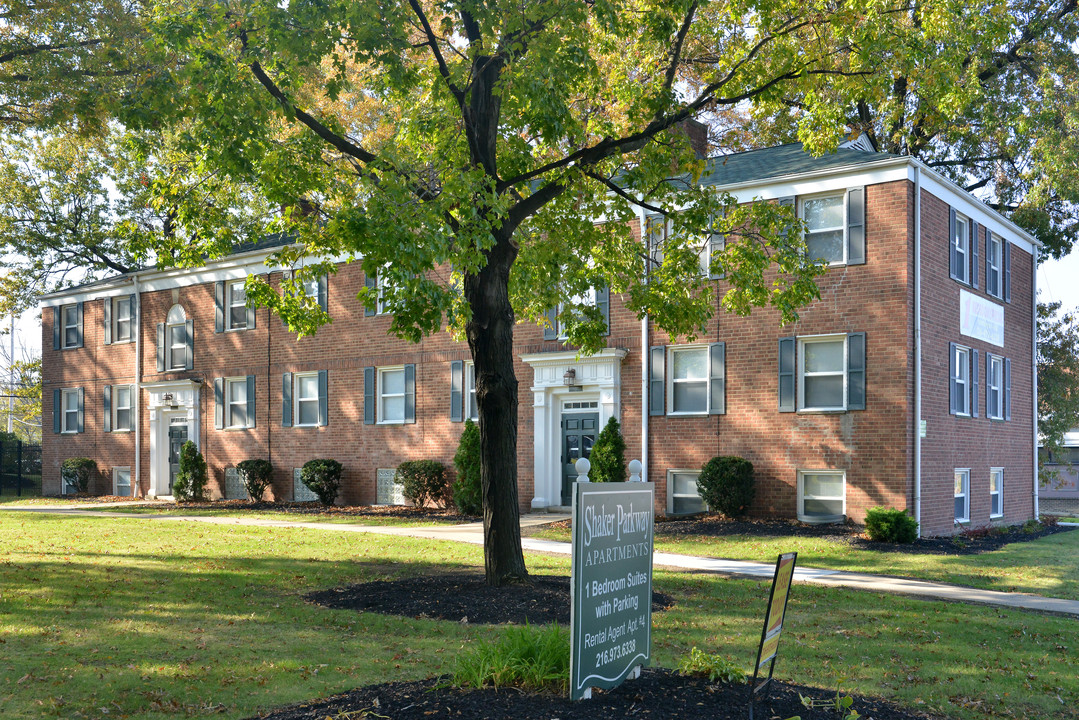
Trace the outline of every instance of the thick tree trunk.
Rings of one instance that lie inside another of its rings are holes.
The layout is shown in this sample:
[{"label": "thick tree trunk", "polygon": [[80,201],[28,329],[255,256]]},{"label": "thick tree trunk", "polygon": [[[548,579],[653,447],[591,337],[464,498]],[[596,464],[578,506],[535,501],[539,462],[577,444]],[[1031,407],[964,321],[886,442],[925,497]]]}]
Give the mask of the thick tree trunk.
[{"label": "thick tree trunk", "polygon": [[472,317],[465,328],[475,367],[476,392],[481,440],[481,479],[484,514],[484,541],[486,582],[490,585],[499,586],[507,583],[526,582],[528,578],[522,551],[518,508],[517,463],[518,386],[514,371],[513,334],[515,319],[508,292],[509,272],[516,254],[507,237],[502,237],[489,254],[488,263],[476,276],[466,276],[464,286],[466,297],[471,307]]}]

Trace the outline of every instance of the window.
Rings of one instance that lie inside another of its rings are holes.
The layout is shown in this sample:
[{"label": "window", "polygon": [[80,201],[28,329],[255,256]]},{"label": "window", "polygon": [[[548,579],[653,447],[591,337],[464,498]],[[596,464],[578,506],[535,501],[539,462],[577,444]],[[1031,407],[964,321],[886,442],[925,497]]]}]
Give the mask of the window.
[{"label": "window", "polygon": [[133,429],[133,386],[126,385],[113,386],[112,394],[113,414],[113,431],[129,431]]},{"label": "window", "polygon": [[187,320],[186,314],[180,305],[174,305],[169,311],[164,329],[165,356],[164,369],[177,370],[189,368],[189,350],[192,339],[189,335],[190,325]]},{"label": "window", "polygon": [[403,484],[396,482],[396,470],[392,468],[378,468],[376,471],[376,499],[375,503],[378,505],[403,505],[407,504],[403,491]]},{"label": "window", "polygon": [[296,426],[316,426],[320,424],[319,375],[315,373],[295,374],[295,410]]},{"label": "window", "polygon": [[810,471],[800,471],[798,477],[798,519],[804,522],[828,523],[842,521],[845,515],[845,472],[832,470],[814,470]]},{"label": "window", "polygon": [[122,497],[130,497],[132,494],[131,477],[131,471],[130,467],[114,467],[113,470],[114,495]]},{"label": "window", "polygon": [[[706,345],[688,346],[655,346],[650,349],[649,360],[648,402],[650,415],[679,415],[726,414],[725,395],[725,343],[719,342]],[[665,371],[669,364],[670,372]]]},{"label": "window", "polygon": [[990,518],[999,518],[1003,516],[1002,496],[1003,484],[1003,468],[991,468],[990,473]]},{"label": "window", "polygon": [[970,473],[969,469],[956,469],[954,472],[954,504],[955,522],[969,522],[969,485]]},{"label": "window", "polygon": [[133,297],[114,298],[105,302],[112,303],[112,314],[113,318],[112,331],[112,343],[132,342],[133,338],[133,309],[134,301]]},{"label": "window", "polygon": [[397,368],[380,368],[378,372],[378,423],[403,423],[405,419],[405,370],[402,366]]},{"label": "window", "polygon": [[[660,215],[651,215],[646,218],[645,235],[648,241],[649,270],[660,267],[664,262],[666,246],[670,242],[674,232],[671,219]],[[711,261],[725,246],[726,235],[718,230],[703,237],[689,239],[685,246],[695,248],[698,259],[698,272],[703,277],[713,279],[722,278],[723,274],[712,274],[711,269]]]},{"label": "window", "polygon": [[970,282],[969,262],[970,254],[970,220],[959,213],[955,213],[952,234],[952,276],[957,280],[966,283]]},{"label": "window", "polygon": [[72,305],[66,305],[61,308],[63,348],[65,349],[81,347],[81,324],[79,316],[79,306],[74,304]]},{"label": "window", "polygon": [[245,377],[235,379],[226,379],[225,388],[227,401],[226,414],[226,428],[248,428],[248,383]]},{"label": "window", "polygon": [[547,312],[547,324],[544,328],[544,340],[558,339],[563,341],[567,339],[567,333],[563,323],[558,316],[563,313],[567,306],[593,306],[598,308],[605,321],[608,333],[610,328],[609,307],[609,287],[590,288],[584,293],[573,297],[569,303],[560,304]]},{"label": "window", "polygon": [[227,298],[228,306],[227,311],[228,325],[228,329],[232,330],[247,329],[247,321],[246,293],[243,280],[239,281],[228,283],[227,288]]},{"label": "window", "polygon": [[683,514],[700,513],[707,511],[707,506],[699,494],[697,483],[699,471],[693,470],[668,470],[667,477],[667,505],[669,514]]},{"label": "window", "polygon": [[293,475],[293,502],[313,502],[318,500],[318,496],[302,482],[302,468],[294,468]]},{"label": "window", "polygon": [[814,338],[805,338],[800,340],[799,387],[799,407],[803,410],[817,411],[842,410],[846,409],[846,336],[829,336]]},{"label": "window", "polygon": [[693,347],[669,348],[671,370],[668,392],[670,399],[670,406],[668,414],[704,414],[708,412],[708,388],[709,382],[708,347]]},{"label": "window", "polygon": [[1002,420],[1004,416],[1003,403],[1004,392],[1003,388],[1004,366],[1004,358],[987,353],[986,384],[986,414],[991,419]]},{"label": "window", "polygon": [[62,414],[61,425],[61,432],[66,433],[74,433],[81,432],[81,413],[82,415],[81,389],[66,389],[62,391],[62,399],[61,410]]},{"label": "window", "polygon": [[999,298],[1003,297],[1002,274],[1003,258],[1002,239],[987,230],[986,259],[986,290],[989,295]]},{"label": "window", "polygon": [[478,422],[479,417],[478,412],[478,406],[476,402],[475,368],[473,362],[466,362],[464,368],[465,371],[464,416]]},{"label": "window", "polygon": [[806,252],[811,259],[822,261],[830,265],[843,264],[847,263],[846,248],[846,210],[844,193],[826,196],[806,198],[800,202],[801,215],[806,225],[805,234]]},{"label": "window", "polygon": [[970,382],[971,352],[969,348],[952,344],[951,373],[951,414],[966,416],[971,415],[970,392]]},{"label": "window", "polygon": [[237,467],[224,468],[224,496],[225,500],[236,499],[244,500],[248,499],[248,495],[241,481]]}]

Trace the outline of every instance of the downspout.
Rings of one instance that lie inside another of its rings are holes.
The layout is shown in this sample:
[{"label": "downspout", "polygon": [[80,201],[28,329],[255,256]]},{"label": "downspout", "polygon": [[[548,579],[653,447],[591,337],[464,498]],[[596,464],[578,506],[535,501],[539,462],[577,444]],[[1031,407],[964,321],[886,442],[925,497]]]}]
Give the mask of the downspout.
[{"label": "downspout", "polygon": [[922,535],[921,514],[922,450],[921,434],[922,420],[922,351],[921,324],[921,210],[920,191],[921,169],[916,163],[914,167],[914,327],[914,484],[913,492],[914,516],[918,524],[918,536]]},{"label": "downspout", "polygon": [[134,273],[132,277],[135,300],[135,326],[133,330],[135,339],[135,382],[136,389],[134,407],[134,425],[135,431],[134,440],[135,448],[134,475],[133,482],[135,488],[140,488],[141,448],[141,410],[142,387],[141,383],[142,357],[141,329],[142,325],[141,296],[139,287],[138,274]]},{"label": "downspout", "polygon": [[1033,517],[1036,521],[1040,517],[1039,506],[1039,473],[1038,450],[1038,382],[1037,349],[1037,283],[1038,261],[1038,248],[1035,244],[1032,250],[1033,267],[1032,284],[1032,392],[1033,402],[1032,409],[1033,431]]}]

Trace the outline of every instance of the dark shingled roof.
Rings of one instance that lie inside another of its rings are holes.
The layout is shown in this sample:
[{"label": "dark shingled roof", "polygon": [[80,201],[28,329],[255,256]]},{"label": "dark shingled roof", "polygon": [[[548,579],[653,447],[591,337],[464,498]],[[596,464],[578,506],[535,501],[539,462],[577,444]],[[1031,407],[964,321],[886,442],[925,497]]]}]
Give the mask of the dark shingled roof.
[{"label": "dark shingled roof", "polygon": [[894,154],[863,151],[851,148],[841,148],[834,152],[816,158],[805,151],[800,143],[795,143],[723,156],[710,158],[708,168],[700,181],[707,185],[730,185],[790,175],[870,163],[902,157]]}]

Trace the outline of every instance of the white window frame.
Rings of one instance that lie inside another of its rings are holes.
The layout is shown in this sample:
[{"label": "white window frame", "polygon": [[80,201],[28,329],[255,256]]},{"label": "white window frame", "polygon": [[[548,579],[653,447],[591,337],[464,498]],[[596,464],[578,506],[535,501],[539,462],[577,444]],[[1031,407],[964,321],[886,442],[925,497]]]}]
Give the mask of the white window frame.
[{"label": "white window frame", "polygon": [[847,221],[848,213],[848,191],[842,191],[821,193],[798,197],[797,216],[799,220],[805,220],[805,202],[833,198],[839,198],[842,209],[842,220],[840,226],[818,228],[811,231],[807,227],[803,229],[803,240],[808,254],[808,245],[807,236],[813,234],[840,231],[842,235],[841,247],[842,251],[841,258],[834,261],[829,261],[825,264],[830,267],[847,265],[849,261],[848,225]]},{"label": "white window frame", "polygon": [[951,241],[959,258],[957,265],[958,273],[955,279],[969,285],[971,280],[970,255],[970,218],[956,212],[955,234]]},{"label": "white window frame", "polygon": [[[709,414],[711,382],[711,361],[708,344],[693,344],[689,345],[668,346],[667,353],[667,367],[671,368],[667,375],[667,416],[704,416]],[[676,380],[674,369],[674,358],[679,352],[700,351],[704,353],[706,373],[702,380],[690,380],[686,379]],[[705,401],[703,410],[697,411],[676,410],[674,405],[675,399],[674,389],[677,382],[686,383],[703,383],[705,388]]]},{"label": "white window frame", "polygon": [[[991,296],[999,299],[1003,298],[1003,238],[989,231],[989,239],[986,250],[988,271],[986,281],[986,292]],[[995,292],[991,280],[995,277]],[[995,257],[997,262],[994,262],[994,245],[996,249]]]},{"label": "white window frame", "polygon": [[383,273],[380,270],[376,275],[377,302],[376,313],[378,315],[390,314],[386,304],[385,295],[385,290],[387,286],[387,281]]},{"label": "white window frame", "polygon": [[[78,433],[78,414],[79,416],[78,401],[79,389],[76,388],[72,389],[62,389],[61,394],[61,434],[74,434]],[[68,398],[74,398],[74,410],[68,410]],[[73,415],[75,420],[69,427],[69,413]]]},{"label": "white window frame", "polygon": [[[116,344],[129,343],[134,341],[134,321],[132,304],[128,296],[113,298],[108,302],[112,302],[112,343]],[[122,323],[125,323],[127,327],[127,334],[125,338],[121,330]],[[121,307],[129,314],[126,319],[121,317]]]},{"label": "white window frame", "polygon": [[[675,502],[676,498],[696,498],[701,500],[705,511],[709,510],[706,502],[705,504],[699,493],[700,492],[688,493],[674,493],[676,475],[689,475],[699,479],[700,469],[677,468],[667,469],[667,482],[666,486],[667,506],[667,511],[669,515],[675,515],[682,516],[695,514],[696,511],[688,512],[675,512]],[[695,483],[692,487],[696,488]]]},{"label": "white window frame", "polygon": [[[1003,406],[1004,402],[1004,384],[1003,380],[1004,370],[1004,357],[993,354],[987,353],[988,358],[986,384],[986,415],[989,419],[998,420],[1004,420]],[[996,377],[996,384],[994,384],[994,370]]]},{"label": "white window frame", "polygon": [[[377,368],[377,424],[392,425],[404,424],[406,414],[404,404],[407,393],[404,385],[405,365],[383,367]],[[389,394],[384,392],[384,378],[386,374],[400,372],[402,377],[402,392]],[[402,410],[400,419],[387,419],[384,412],[385,400],[389,398],[398,398],[402,398]]]},{"label": "white window frame", "polygon": [[956,344],[955,349],[956,356],[953,360],[956,374],[952,379],[956,384],[961,386],[960,396],[963,401],[963,408],[956,411],[956,416],[971,417],[971,380],[970,376],[971,364],[971,348]]},{"label": "white window frame", "polygon": [[[61,330],[61,349],[72,349],[78,347],[79,326],[78,315],[78,304],[62,305],[60,315],[62,325]],[[68,342],[68,330],[73,328],[75,332],[75,337],[73,341]],[[74,321],[69,323],[69,316]]]},{"label": "white window frame", "polygon": [[464,366],[464,418],[478,422],[479,417],[478,410],[478,405],[476,401],[475,368],[473,361],[465,361]]},{"label": "white window frame", "polygon": [[[318,387],[318,382],[319,372],[311,372],[293,373],[293,423],[294,427],[315,427],[319,426],[319,408],[320,410]],[[315,408],[315,421],[310,423],[305,423],[301,421],[302,416],[300,411],[301,403],[313,403]],[[313,378],[315,381],[315,393],[313,398],[309,397],[302,397],[300,391],[302,378]]]},{"label": "white window frame", "polygon": [[[167,371],[182,370],[186,369],[188,348],[187,327],[187,318],[186,313],[181,306],[175,305],[169,311],[166,321],[165,350],[167,355],[165,366]],[[185,341],[179,345],[173,341],[176,328],[183,329]],[[173,363],[174,350],[183,347],[182,362],[177,365]],[[178,310],[178,315],[173,313]]]},{"label": "white window frame", "polygon": [[[131,472],[131,466],[119,466],[113,468],[112,478],[113,482],[113,494],[122,497],[130,497],[134,495],[134,488],[132,487]],[[127,495],[121,495],[119,489],[119,477],[122,472],[127,472],[127,483],[129,490]]]},{"label": "white window frame", "polygon": [[[964,500],[964,517],[957,516],[954,520],[955,523],[970,523],[970,468],[955,468],[953,478],[953,508],[954,506],[954,500],[962,497]],[[961,492],[955,492],[955,480],[961,479]]]},{"label": "white window frame", "polygon": [[565,310],[567,305],[571,305],[596,306],[597,296],[595,287],[590,287],[585,294],[575,296],[570,299],[569,303],[559,303],[554,323],[557,331],[559,340],[564,341],[568,339],[568,335],[564,332],[563,325],[559,317]]},{"label": "white window frame", "polygon": [[[1004,514],[1003,509],[1004,468],[1000,467],[992,467],[990,470],[989,487],[990,501],[990,519],[996,519],[1002,518]],[[993,512],[994,496],[998,506],[997,512]],[[994,477],[997,477],[997,487],[994,492]]]},{"label": "white window frame", "polygon": [[827,518],[832,516],[819,516],[810,515],[805,512],[804,503],[807,498],[805,494],[805,475],[823,475],[837,477],[841,479],[843,487],[842,497],[832,496],[812,496],[807,499],[828,501],[839,500],[841,504],[841,515],[846,517],[846,495],[847,483],[845,470],[825,469],[799,469],[797,476],[797,518],[804,522],[827,522],[827,520],[822,521],[821,517]]},{"label": "white window frame", "polygon": [[[111,423],[113,432],[131,432],[134,428],[134,403],[135,385],[115,385],[112,390],[111,409],[112,416]],[[119,421],[119,414],[122,409],[129,410],[130,427],[121,427]],[[122,406],[119,401],[120,395],[122,390],[126,390],[128,395],[128,405]]]},{"label": "white window frame", "polygon": [[[244,375],[239,377],[229,378],[224,378],[224,428],[229,430],[242,429],[246,429],[250,427],[250,419],[247,415],[248,398],[247,397],[247,379]],[[234,401],[232,397],[232,386],[238,386],[243,388],[243,400],[244,424],[234,424],[233,406],[239,404],[239,401]]]},{"label": "white window frame", "polygon": [[[226,331],[238,331],[248,329],[247,325],[245,280],[229,281],[225,285],[225,327]],[[235,304],[233,298],[233,290],[238,287],[243,292],[244,300],[242,304]],[[243,308],[243,319],[242,324],[235,322],[232,315],[233,309],[239,307]]]},{"label": "white window frame", "polygon": [[[846,412],[849,398],[849,389],[848,334],[829,334],[828,335],[798,336],[797,359],[796,369],[798,390],[797,394],[798,406],[798,412],[813,413]],[[811,377],[825,377],[841,375],[843,391],[842,403],[838,406],[814,407],[807,407],[805,399],[805,379],[807,375],[805,369],[806,355],[805,347],[809,344],[842,342],[842,371],[816,372],[807,374]]]}]

